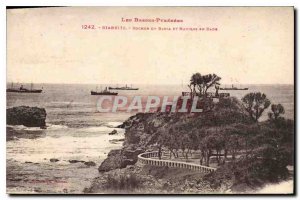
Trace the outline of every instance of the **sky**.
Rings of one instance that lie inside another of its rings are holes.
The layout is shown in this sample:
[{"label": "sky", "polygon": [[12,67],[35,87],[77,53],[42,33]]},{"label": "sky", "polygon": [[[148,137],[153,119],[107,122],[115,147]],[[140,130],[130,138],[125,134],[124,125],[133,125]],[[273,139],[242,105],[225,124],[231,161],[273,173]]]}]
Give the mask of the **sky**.
[{"label": "sky", "polygon": [[[178,84],[187,83],[193,73],[199,72],[203,74],[214,73],[222,78],[221,83],[226,84],[234,83],[245,84],[293,84],[294,80],[294,12],[292,7],[196,7],[72,7],[65,7],[61,8],[43,8],[7,10],[7,82],[31,83],[65,83],[122,84]],[[217,28],[219,31],[156,31],[132,30],[132,27],[188,27]],[[183,23],[131,22],[121,22],[122,18],[130,19],[134,18],[147,19],[158,18],[167,19],[182,19]],[[82,29],[82,25],[95,25],[95,27],[110,26],[122,26],[131,27],[131,30],[94,30]]]}]

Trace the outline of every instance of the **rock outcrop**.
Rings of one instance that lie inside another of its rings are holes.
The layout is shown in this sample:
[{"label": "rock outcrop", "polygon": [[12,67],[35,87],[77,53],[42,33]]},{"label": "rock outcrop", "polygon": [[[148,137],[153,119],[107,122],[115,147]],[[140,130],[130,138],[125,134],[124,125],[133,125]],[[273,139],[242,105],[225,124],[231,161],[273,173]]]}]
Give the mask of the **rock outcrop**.
[{"label": "rock outcrop", "polygon": [[58,159],[52,158],[51,157],[50,162],[58,162],[60,160]]},{"label": "rock outcrop", "polygon": [[127,120],[121,125],[117,128],[125,128],[126,132],[125,133],[125,138],[122,149],[114,150],[110,151],[107,157],[102,163],[99,168],[98,167],[99,172],[106,172],[115,169],[124,168],[129,165],[133,165],[137,162],[137,158],[139,154],[145,152],[146,146],[149,151],[150,146],[156,142],[152,141],[156,141],[158,129],[163,126],[163,125],[172,118],[160,113],[138,113]]},{"label": "rock outcrop", "polygon": [[96,166],[96,163],[92,161],[91,161],[84,162],[85,165],[89,167],[94,166]]},{"label": "rock outcrop", "polygon": [[85,161],[79,160],[69,160],[69,163],[85,163]]},{"label": "rock outcrop", "polygon": [[125,168],[128,165],[132,165],[136,163],[137,161],[137,156],[141,153],[145,151],[142,149],[131,150],[127,149],[119,149],[117,150],[111,150],[108,155],[108,156],[101,164],[99,168],[98,167],[99,172],[104,172],[109,171],[115,169]]},{"label": "rock outcrop", "polygon": [[109,133],[109,135],[113,135],[117,134],[117,130],[114,129],[113,131]]},{"label": "rock outcrop", "polygon": [[[237,102],[233,99],[229,99],[228,102],[222,102],[215,106],[212,111],[206,114],[199,114],[197,115],[193,113],[188,114],[184,113],[162,113],[158,112],[154,113],[139,113],[127,119],[124,123],[116,128],[125,128],[125,138],[122,149],[118,150],[114,150],[109,153],[107,158],[104,160],[99,168],[99,172],[107,171],[119,168],[123,168],[128,165],[132,165],[136,163],[138,154],[143,153],[147,148],[147,151],[157,149],[157,140],[161,134],[168,131],[179,124],[183,125],[188,124],[195,128],[200,124],[210,126],[214,126],[213,121],[220,121],[226,116],[232,114],[234,117],[228,117],[225,119],[231,123],[238,121],[241,122],[243,120],[249,121],[247,116],[241,112]],[[227,104],[232,105],[229,110]],[[231,108],[233,104],[235,107]],[[235,117],[238,116],[238,120]]]},{"label": "rock outcrop", "polygon": [[10,108],[6,110],[7,114],[6,113],[7,119],[7,125],[23,125],[29,127],[38,127],[45,128],[46,126],[46,121],[45,123],[46,117],[46,110],[43,108],[24,106],[18,106],[20,107],[16,107]]}]

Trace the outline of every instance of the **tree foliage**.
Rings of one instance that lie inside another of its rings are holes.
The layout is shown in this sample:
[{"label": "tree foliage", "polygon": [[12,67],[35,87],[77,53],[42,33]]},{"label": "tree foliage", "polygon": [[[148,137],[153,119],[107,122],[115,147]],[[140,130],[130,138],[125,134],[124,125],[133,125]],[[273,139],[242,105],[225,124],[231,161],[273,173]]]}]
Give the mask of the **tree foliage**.
[{"label": "tree foliage", "polygon": [[273,112],[269,112],[268,115],[270,120],[278,120],[278,119],[280,116],[281,115],[285,113],[285,111],[284,107],[280,104],[272,104],[271,107],[271,111]]},{"label": "tree foliage", "polygon": [[264,110],[268,108],[269,107],[271,103],[264,93],[256,92],[258,93],[249,93],[245,95],[242,99],[243,104],[251,119],[253,119],[256,123],[261,116],[264,111]]},{"label": "tree foliage", "polygon": [[207,90],[212,87],[218,85],[220,85],[219,81],[221,80],[221,77],[217,76],[216,74],[212,74],[202,75],[200,73],[196,73],[192,75],[190,80],[190,84],[188,85],[190,89],[193,94],[197,94],[199,96],[206,96],[207,94]]},{"label": "tree foliage", "polygon": [[[281,117],[277,117],[277,121],[271,120],[261,122],[257,122],[258,118],[270,103],[265,94],[247,94],[242,103],[235,98],[224,99],[217,103],[212,111],[192,118],[182,116],[171,121],[164,125],[160,132],[158,143],[168,149],[171,153],[172,157],[178,158],[179,151],[186,159],[196,150],[200,156],[198,163],[202,165],[211,166],[212,160],[216,161],[219,167],[210,180],[212,183],[221,184],[220,181],[228,178],[232,179],[234,185],[246,184],[252,187],[267,182],[274,182],[288,177],[287,165],[293,165],[293,161],[294,149],[293,145],[294,129],[294,124],[292,120],[287,120]],[[251,111],[253,115],[249,119],[249,112],[245,112],[245,105],[251,104]],[[273,110],[278,113],[283,113],[279,111],[273,105]]]}]

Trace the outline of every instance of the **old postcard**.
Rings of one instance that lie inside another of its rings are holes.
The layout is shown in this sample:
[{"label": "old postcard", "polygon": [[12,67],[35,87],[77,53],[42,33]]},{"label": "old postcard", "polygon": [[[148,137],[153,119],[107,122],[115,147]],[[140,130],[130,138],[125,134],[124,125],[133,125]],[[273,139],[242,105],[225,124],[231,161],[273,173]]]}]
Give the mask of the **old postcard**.
[{"label": "old postcard", "polygon": [[40,7],[36,8],[7,8],[7,75],[6,96],[7,100],[6,117],[6,169],[7,193],[12,194],[246,194],[294,194],[295,95],[294,86],[294,7]]}]

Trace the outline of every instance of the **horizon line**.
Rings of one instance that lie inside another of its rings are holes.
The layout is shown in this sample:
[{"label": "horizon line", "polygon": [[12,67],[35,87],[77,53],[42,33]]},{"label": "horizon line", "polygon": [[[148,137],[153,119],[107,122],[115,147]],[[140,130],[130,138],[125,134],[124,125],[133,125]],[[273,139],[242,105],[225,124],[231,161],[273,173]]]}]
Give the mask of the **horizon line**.
[{"label": "horizon line", "polygon": [[[77,84],[82,85],[130,85],[168,85],[186,85],[187,87],[187,84],[175,83],[160,83],[162,84],[157,83],[153,83],[149,84],[145,83],[108,83],[71,83],[67,83],[45,82],[22,82],[6,81],[6,84],[12,83],[17,84],[68,84],[73,85]],[[294,85],[294,83],[225,83],[223,84],[219,84],[222,85]]]}]

